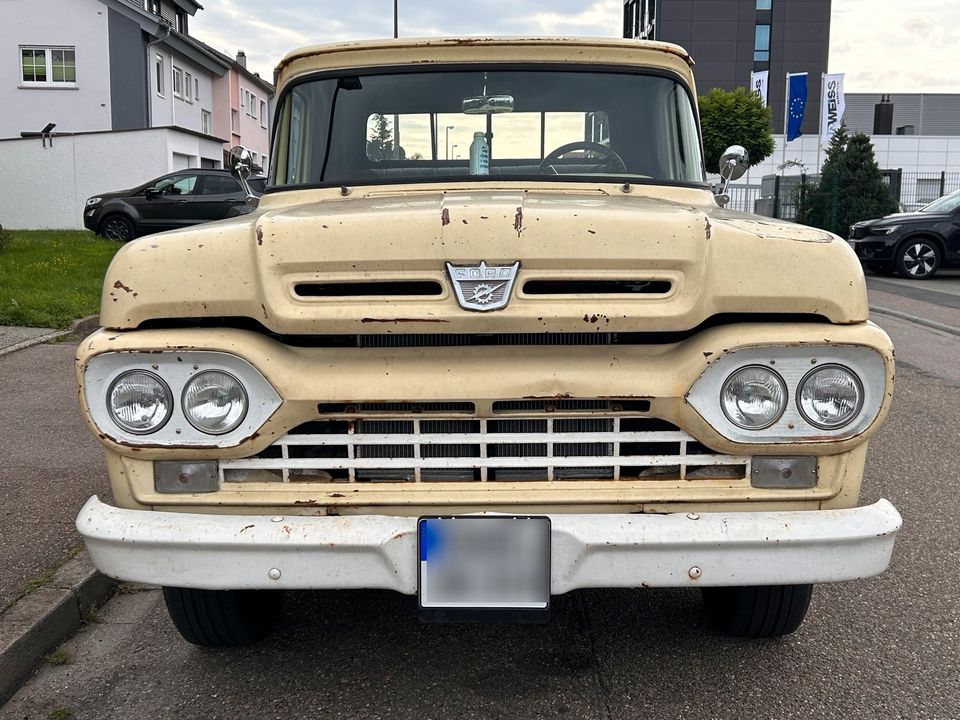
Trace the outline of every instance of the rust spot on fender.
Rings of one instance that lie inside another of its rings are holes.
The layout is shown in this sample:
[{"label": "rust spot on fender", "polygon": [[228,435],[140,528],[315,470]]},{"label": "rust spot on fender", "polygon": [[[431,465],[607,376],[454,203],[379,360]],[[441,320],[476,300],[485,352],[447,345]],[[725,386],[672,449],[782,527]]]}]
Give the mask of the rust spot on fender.
[{"label": "rust spot on fender", "polygon": [[710,241],[712,234],[712,226],[709,217],[705,217],[705,238]]},{"label": "rust spot on fender", "polygon": [[254,524],[250,524],[245,526],[238,532],[241,534],[247,530],[256,526]]},{"label": "rust spot on fender", "polygon": [[262,246],[263,242],[263,231],[262,226],[257,226],[256,233],[258,245]]},{"label": "rust spot on fender", "polygon": [[320,505],[316,500],[312,499],[307,500],[298,500],[294,501],[294,506],[309,506],[311,507]]},{"label": "rust spot on fender", "polygon": [[450,224],[450,218],[449,209],[444,208],[441,213],[441,222],[442,226],[446,226]]},{"label": "rust spot on fender", "polygon": [[341,498],[345,497],[345,495],[341,493],[332,493],[328,494],[328,497],[333,498]]},{"label": "rust spot on fender", "polygon": [[446,319],[430,318],[395,318],[391,319],[369,318],[362,318],[360,323],[395,323],[445,323],[450,322]]},{"label": "rust spot on fender", "polygon": [[116,289],[121,289],[128,293],[132,292],[131,288],[125,285],[118,279],[113,286]]}]

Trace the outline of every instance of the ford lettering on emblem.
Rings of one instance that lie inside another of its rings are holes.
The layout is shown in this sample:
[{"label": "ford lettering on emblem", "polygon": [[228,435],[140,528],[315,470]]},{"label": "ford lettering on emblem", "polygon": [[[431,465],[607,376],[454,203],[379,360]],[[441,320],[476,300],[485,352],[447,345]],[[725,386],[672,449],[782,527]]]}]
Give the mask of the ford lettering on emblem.
[{"label": "ford lettering on emblem", "polygon": [[448,262],[446,266],[460,306],[467,310],[488,311],[502,309],[508,304],[514,281],[520,265],[519,261],[507,266],[488,266],[482,260],[479,265],[461,266],[453,265]]}]

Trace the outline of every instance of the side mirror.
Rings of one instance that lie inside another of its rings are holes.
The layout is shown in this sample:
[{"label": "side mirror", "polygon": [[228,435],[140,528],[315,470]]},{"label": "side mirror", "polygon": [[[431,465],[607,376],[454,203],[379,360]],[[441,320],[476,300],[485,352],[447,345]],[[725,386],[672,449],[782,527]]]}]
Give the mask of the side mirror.
[{"label": "side mirror", "polygon": [[161,190],[155,187],[149,187],[144,191],[145,197],[149,200],[158,197],[162,194]]},{"label": "side mirror", "polygon": [[745,174],[749,166],[749,156],[747,150],[743,147],[739,145],[734,145],[727,148],[720,159],[719,166],[719,173],[722,179],[727,183],[737,180]]},{"label": "side mirror", "polygon": [[258,206],[258,199],[252,190],[248,182],[248,179],[254,170],[254,165],[251,152],[242,146],[234,146],[229,150],[227,161],[232,176],[238,180],[247,196],[246,203],[252,207]]},{"label": "side mirror", "polygon": [[729,183],[742,177],[749,167],[749,155],[747,150],[739,145],[732,145],[727,148],[722,155],[719,162],[719,173],[722,181],[720,191],[715,197],[718,204],[722,207],[726,206],[730,199],[727,193]]}]

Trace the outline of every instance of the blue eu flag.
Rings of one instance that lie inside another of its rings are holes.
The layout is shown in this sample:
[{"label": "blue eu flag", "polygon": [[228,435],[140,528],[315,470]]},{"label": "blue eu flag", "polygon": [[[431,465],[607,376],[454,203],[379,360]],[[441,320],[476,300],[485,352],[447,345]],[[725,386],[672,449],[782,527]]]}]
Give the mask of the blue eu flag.
[{"label": "blue eu flag", "polygon": [[789,89],[787,111],[787,122],[786,133],[787,141],[791,141],[801,135],[800,128],[803,120],[807,98],[807,72],[789,75]]}]

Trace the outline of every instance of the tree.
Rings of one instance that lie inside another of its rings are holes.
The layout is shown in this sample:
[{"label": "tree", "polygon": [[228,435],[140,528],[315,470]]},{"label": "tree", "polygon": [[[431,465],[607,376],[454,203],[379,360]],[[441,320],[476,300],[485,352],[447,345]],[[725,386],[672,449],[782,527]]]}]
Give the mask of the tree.
[{"label": "tree", "polygon": [[893,196],[878,166],[869,137],[859,132],[850,137],[845,126],[841,125],[831,138],[818,187],[801,184],[801,192],[798,201],[798,221],[826,230],[845,237],[850,225],[859,221],[883,216],[898,210],[898,202]]},{"label": "tree", "polygon": [[730,91],[715,88],[699,98],[699,107],[707,173],[717,173],[721,156],[729,145],[739,144],[748,151],[750,167],[757,165],[773,153],[774,145],[771,129],[771,109],[764,106],[759,96],[743,87]]},{"label": "tree", "polygon": [[367,155],[371,160],[378,161],[389,159],[396,159],[391,126],[389,122],[383,114],[373,114],[373,128],[370,136],[367,142]]}]

